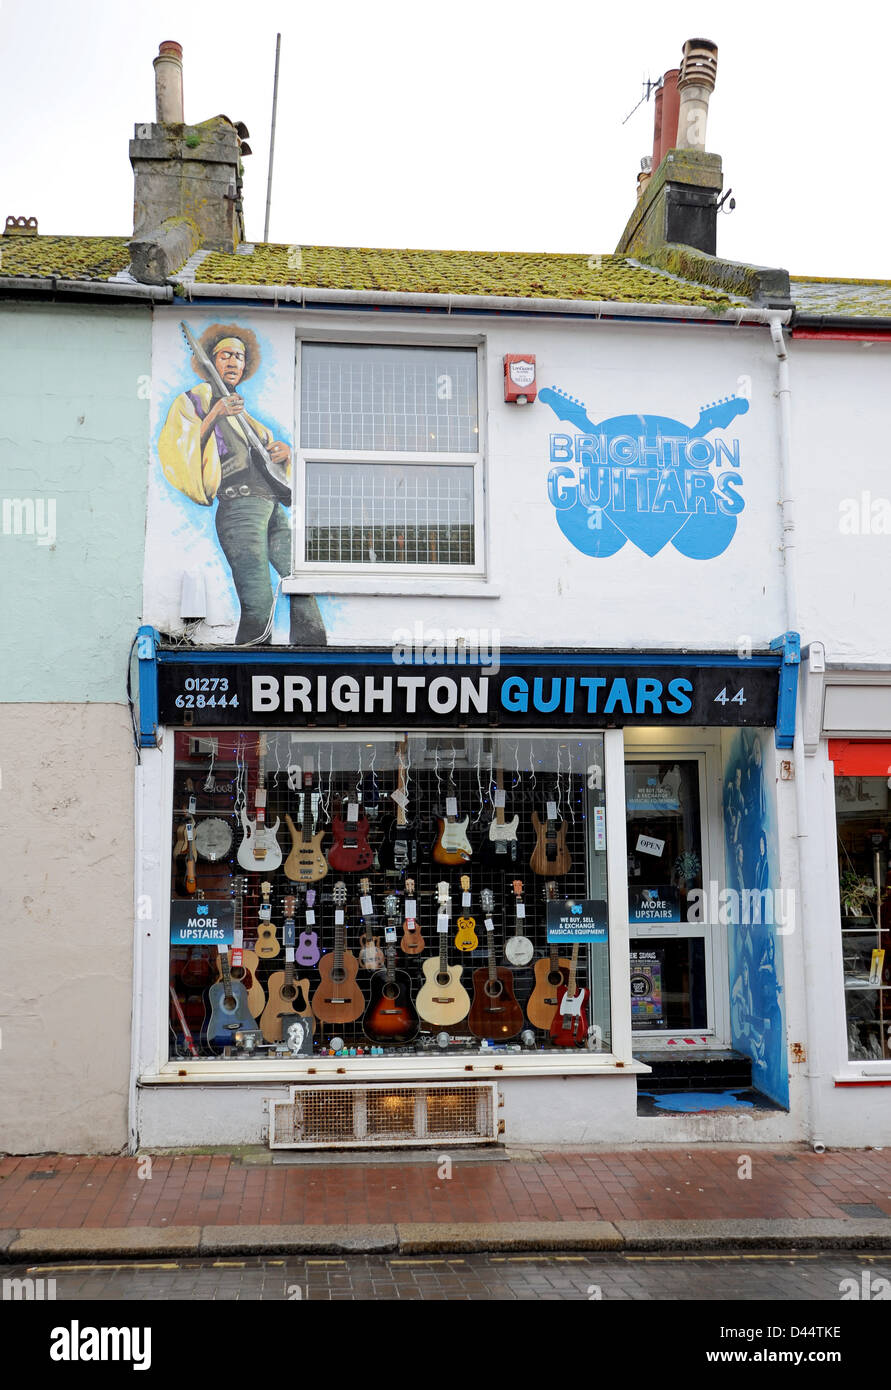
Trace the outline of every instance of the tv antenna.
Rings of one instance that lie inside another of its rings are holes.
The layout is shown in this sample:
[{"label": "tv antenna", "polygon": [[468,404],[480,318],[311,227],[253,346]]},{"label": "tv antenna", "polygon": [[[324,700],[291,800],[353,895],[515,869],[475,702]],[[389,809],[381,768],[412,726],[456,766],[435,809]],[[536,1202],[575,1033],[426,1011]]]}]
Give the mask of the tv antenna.
[{"label": "tv antenna", "polygon": [[662,86],[663,79],[661,76],[655,80],[647,78],[643,79],[643,94],[639,100],[622,122],[622,126],[626,123],[644,101],[648,101],[653,91]]}]

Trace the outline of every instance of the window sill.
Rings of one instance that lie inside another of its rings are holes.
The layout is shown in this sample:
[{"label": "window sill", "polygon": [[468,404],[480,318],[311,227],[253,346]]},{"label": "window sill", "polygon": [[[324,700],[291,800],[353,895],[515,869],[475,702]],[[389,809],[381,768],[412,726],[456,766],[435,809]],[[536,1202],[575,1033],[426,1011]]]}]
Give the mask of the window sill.
[{"label": "window sill", "polygon": [[644,1063],[633,1061],[622,1064],[611,1054],[574,1053],[565,1057],[536,1058],[509,1053],[498,1059],[466,1054],[459,1058],[429,1056],[395,1058],[383,1062],[378,1058],[308,1058],[304,1061],[282,1059],[280,1064],[236,1060],[177,1062],[166,1064],[159,1073],[142,1075],[139,1086],[159,1086],[183,1084],[237,1084],[248,1082],[290,1084],[309,1081],[360,1080],[365,1082],[403,1080],[419,1082],[424,1080],[494,1078],[508,1075],[522,1077],[588,1075],[628,1076],[649,1073],[651,1069]]},{"label": "window sill", "polygon": [[308,573],[291,576],[282,580],[282,591],[287,594],[382,596],[413,596],[482,598],[500,598],[500,592],[488,581],[478,576],[459,578],[416,576],[378,576],[372,573],[357,575]]},{"label": "window sill", "polygon": [[891,1062],[884,1060],[876,1060],[871,1062],[854,1062],[844,1071],[838,1073],[831,1078],[835,1087],[874,1085],[891,1085]]}]

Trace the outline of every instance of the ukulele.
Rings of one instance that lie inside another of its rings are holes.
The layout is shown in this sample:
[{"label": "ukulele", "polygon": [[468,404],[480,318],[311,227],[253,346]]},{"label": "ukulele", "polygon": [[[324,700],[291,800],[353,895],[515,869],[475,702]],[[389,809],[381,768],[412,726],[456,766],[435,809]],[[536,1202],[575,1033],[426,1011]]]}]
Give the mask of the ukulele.
[{"label": "ukulele", "polygon": [[303,808],[302,826],[299,835],[289,814],[284,817],[291,836],[292,848],[284,864],[284,873],[291,880],[306,883],[320,881],[328,872],[328,864],[320,846],[326,833],[325,828],[313,834],[314,821],[312,806],[312,773],[307,771],[304,775]]},{"label": "ukulele", "polygon": [[[359,964],[362,969],[373,971],[383,969],[385,962],[384,955],[380,948],[380,937],[363,932],[360,938]],[[366,877],[360,880],[359,888],[361,897],[369,899],[369,911],[362,913],[364,921],[373,930],[375,923],[373,907],[370,897],[371,887],[370,882]]]},{"label": "ukulele", "polygon": [[[423,951],[425,943],[415,915],[406,914],[404,921],[403,934],[400,944],[400,948],[405,955],[416,955]],[[405,880],[406,903],[407,907],[414,904],[415,881],[410,878]],[[387,915],[395,915],[397,908],[395,894],[387,897]],[[391,901],[395,906],[390,907]]]},{"label": "ukulele", "polygon": [[333,843],[328,852],[328,864],[340,872],[355,872],[369,869],[373,863],[373,855],[368,841],[369,823],[368,818],[361,810],[357,802],[346,802],[347,814],[345,818],[339,813],[334,818],[332,826]]},{"label": "ukulele", "polygon": [[[294,948],[285,947],[285,969],[270,974],[267,984],[268,992],[268,1002],[260,1019],[260,1027],[266,1042],[281,1042],[283,1033],[283,1015],[297,1015],[303,1017],[313,1017],[309,1002],[309,979],[295,980]],[[294,914],[296,898],[290,895],[283,899],[285,918],[285,933],[294,930]],[[312,1018],[312,1028],[315,1032],[315,1018]]]},{"label": "ukulele", "polygon": [[[254,951],[241,948],[241,964],[230,964],[231,979],[242,982],[246,991],[248,1006],[254,1018],[259,1018],[266,1001],[266,995],[257,975],[260,960]],[[234,924],[237,940],[243,940],[243,906],[244,880],[241,876],[235,879],[235,909]],[[217,978],[222,980],[222,964],[218,957],[217,968]]]},{"label": "ukulele", "polygon": [[323,955],[319,963],[320,983],[312,997],[312,1011],[318,1020],[327,1024],[339,1024],[353,1022],[362,1015],[365,1005],[364,998],[356,983],[358,963],[352,952],[345,949],[346,930],[343,911],[347,898],[346,885],[339,880],[334,887],[335,917],[334,949]]},{"label": "ukulele", "polygon": [[516,863],[518,851],[517,832],[520,816],[514,815],[509,822],[505,819],[503,784],[503,769],[499,766],[496,771],[495,780],[496,793],[494,814],[489,825],[487,838],[483,845],[482,862],[492,868],[507,868]]},{"label": "ukulele", "polygon": [[211,1012],[207,1028],[207,1044],[211,1051],[219,1053],[225,1048],[234,1045],[236,1031],[255,1030],[257,1025],[248,1005],[247,994],[243,983],[232,979],[230,969],[228,947],[218,948],[222,979],[209,987],[208,996]]},{"label": "ukulele", "polygon": [[[433,846],[432,857],[435,862],[449,867],[463,863],[472,857],[472,850],[466,834],[469,821],[469,815],[459,822],[457,816],[457,803],[453,794],[446,799],[446,818],[438,818],[438,833]],[[450,788],[454,792],[454,785]]]},{"label": "ukulele", "polygon": [[568,985],[557,988],[557,1005],[550,1026],[550,1037],[553,1045],[564,1047],[584,1045],[587,1041],[588,1023],[585,1005],[589,992],[586,988],[578,988],[576,976],[580,943],[576,942],[572,948]]},{"label": "ukulele", "polygon": [[487,943],[488,965],[475,970],[473,974],[473,1000],[468,1019],[469,1031],[473,1036],[492,1040],[515,1037],[522,1029],[524,1022],[523,1010],[515,998],[512,973],[510,968],[495,965],[494,923],[488,915],[485,920]]},{"label": "ukulele", "polygon": [[532,961],[534,954],[534,946],[531,940],[521,932],[521,926],[525,924],[525,905],[523,901],[523,885],[521,880],[515,879],[512,886],[515,898],[515,920],[514,935],[507,940],[505,947],[505,957],[510,965],[520,967],[526,966]]},{"label": "ukulele", "polygon": [[549,802],[547,808],[548,814],[543,824],[535,811],[531,818],[536,837],[536,843],[530,859],[530,866],[535,874],[552,877],[566,875],[571,867],[572,861],[566,846],[567,823],[557,817],[555,802]]},{"label": "ukulele", "polygon": [[[568,985],[570,961],[559,957],[559,944],[549,943],[549,958],[542,958],[535,962],[535,986],[527,1004],[527,1018],[534,1028],[549,1031],[558,1002],[557,992],[559,987]],[[556,901],[557,895],[557,883],[552,880],[547,883],[545,891],[547,901]]]},{"label": "ukulele", "polygon": [[259,760],[258,781],[255,793],[255,820],[248,820],[245,805],[241,807],[240,817],[243,833],[243,838],[237,853],[238,864],[248,872],[262,872],[271,873],[278,869],[282,862],[282,852],[276,837],[280,822],[278,817],[272,827],[268,827],[265,822],[266,795],[265,780],[266,735],[259,735]]},{"label": "ukulele", "polygon": [[[396,914],[389,916],[386,946],[386,968],[375,973],[371,978],[369,1001],[362,1024],[364,1034],[374,1044],[404,1045],[414,1040],[419,1030],[418,1015],[412,1000],[410,977],[406,971],[395,967]],[[398,909],[398,901],[393,897],[393,906]]]},{"label": "ukulele", "polygon": [[[463,951],[471,951],[476,950],[479,944],[475,929],[476,923],[474,916],[465,916],[462,909],[462,915],[458,918],[455,942],[456,949]],[[439,899],[440,903],[449,898],[448,884],[442,881],[438,886]],[[470,879],[468,875],[463,875],[460,880],[463,895],[470,892]],[[486,893],[492,899],[491,890],[484,890],[483,897],[484,911],[491,911],[491,907],[486,908]]]},{"label": "ukulele", "polygon": [[437,927],[439,942],[439,955],[426,958],[422,967],[425,979],[417,997],[416,1008],[420,1018],[438,1028],[446,1028],[462,1021],[468,1014],[470,1007],[470,998],[460,981],[463,970],[462,966],[448,967],[448,954],[449,919],[451,914],[451,899],[440,900]]},{"label": "ukulele", "polygon": [[407,802],[407,775],[404,755],[407,749],[407,740],[403,740],[398,749],[399,768],[396,792],[390,794],[397,808],[395,815],[386,819],[382,826],[382,842],[378,851],[378,860],[381,868],[387,871],[392,870],[401,873],[415,865],[418,857],[417,835],[414,823],[408,820],[405,809]]},{"label": "ukulele", "polygon": [[256,947],[257,955],[264,960],[268,960],[278,956],[280,949],[275,927],[271,921],[271,915],[270,894],[273,886],[269,880],[265,880],[260,884],[263,901],[259,908],[259,920]]},{"label": "ukulele", "polygon": [[[321,954],[318,943],[318,936],[315,930],[302,931],[295,952],[295,958],[298,964],[305,967],[314,967],[319,959]],[[306,895],[306,928],[314,927],[315,923],[314,905],[317,892],[313,889],[308,889]]]}]

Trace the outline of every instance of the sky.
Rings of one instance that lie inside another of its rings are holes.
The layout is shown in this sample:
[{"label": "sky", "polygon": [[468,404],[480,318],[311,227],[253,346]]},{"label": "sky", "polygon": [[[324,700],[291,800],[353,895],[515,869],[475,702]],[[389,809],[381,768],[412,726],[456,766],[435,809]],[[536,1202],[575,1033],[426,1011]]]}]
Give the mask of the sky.
[{"label": "sky", "polygon": [[266,0],[139,4],[126,0],[0,0],[0,80],[4,127],[0,152],[0,214],[37,215],[40,233],[126,235],[132,231],[133,182],[127,147],[136,123],[154,120],[153,60],[161,40],[177,39],[184,47],[185,118],[194,124],[220,112],[248,124],[253,155],[244,162],[247,238],[263,237],[275,38],[281,31],[282,49],[270,240],[302,244],[608,253],[613,250],[634,204],[640,157],[652,151],[653,102],[645,102],[622,124],[643,93],[643,81],[679,64],[684,39],[707,36],[719,46],[717,86],[710,106],[707,149],[720,154],[736,208],[718,215],[718,253],[725,258],[785,267],[794,274],[890,278],[887,67],[891,50],[891,12],[886,4],[850,0],[843,8],[791,0],[715,0],[692,4],[647,0],[608,6],[573,0],[458,0],[287,5]]}]

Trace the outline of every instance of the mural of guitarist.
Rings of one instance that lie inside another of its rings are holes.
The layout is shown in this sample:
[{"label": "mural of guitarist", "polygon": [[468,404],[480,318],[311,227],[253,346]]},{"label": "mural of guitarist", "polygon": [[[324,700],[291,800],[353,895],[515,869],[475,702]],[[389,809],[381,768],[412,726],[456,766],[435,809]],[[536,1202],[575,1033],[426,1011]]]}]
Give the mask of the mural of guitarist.
[{"label": "mural of guitarist", "polygon": [[[290,519],[284,507],[290,505],[290,447],[247,411],[239,388],[259,370],[262,355],[254,332],[237,324],[212,324],[196,339],[186,324],[180,325],[192,351],[191,367],[200,381],[175,398],[157,441],[161,468],[170,484],[201,507],[216,504],[215,527],[220,547],[229,566],[241,612],[235,643],[241,646],[269,638],[274,601],[270,565],[281,577],[291,573]],[[328,640],[316,597],[311,595],[290,595],[290,644],[305,646],[325,646]]]}]

